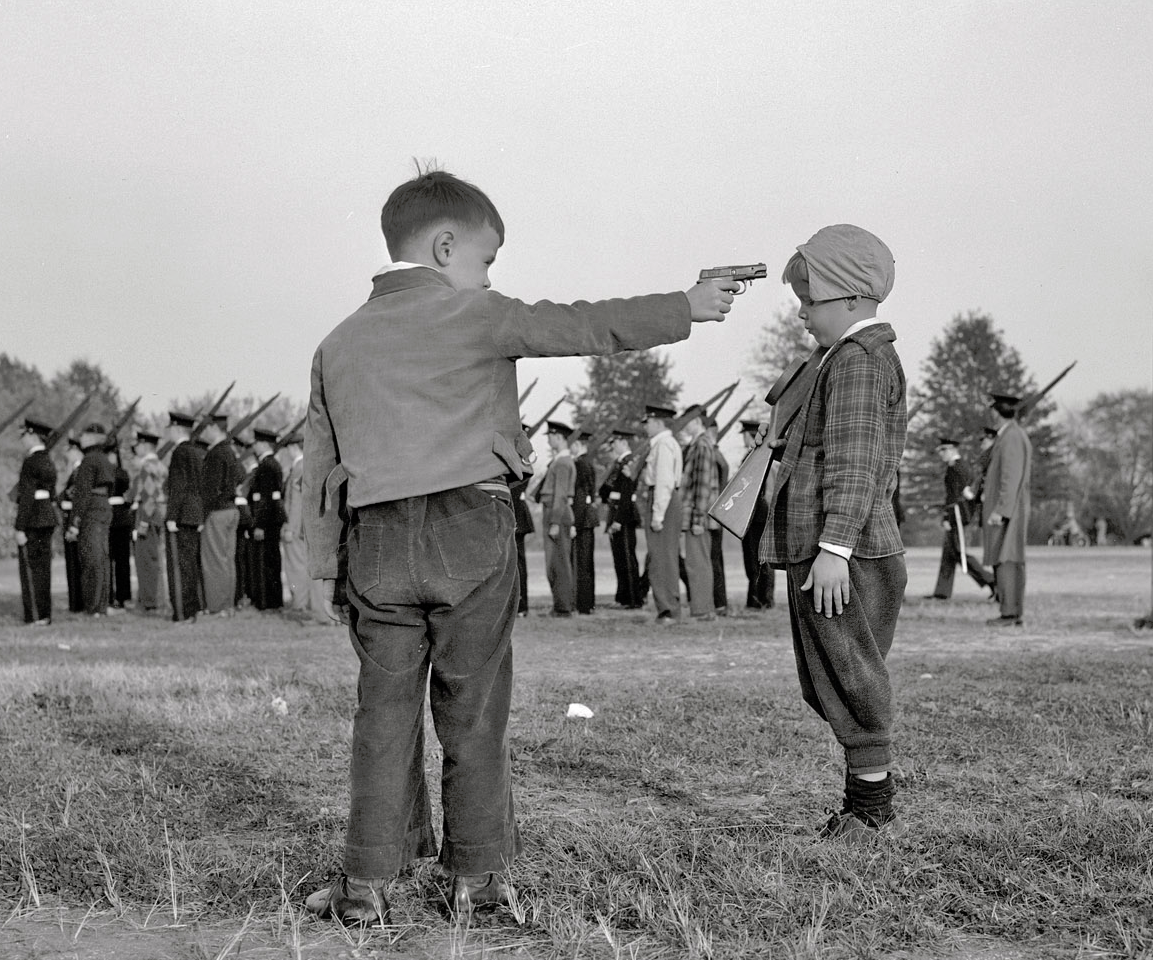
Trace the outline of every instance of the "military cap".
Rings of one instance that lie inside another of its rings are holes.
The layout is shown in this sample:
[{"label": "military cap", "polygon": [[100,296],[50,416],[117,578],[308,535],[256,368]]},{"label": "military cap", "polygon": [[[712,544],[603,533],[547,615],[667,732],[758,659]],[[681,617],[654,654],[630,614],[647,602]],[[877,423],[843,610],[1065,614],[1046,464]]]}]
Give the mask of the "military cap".
[{"label": "military cap", "polygon": [[707,415],[707,410],[702,404],[693,404],[684,411],[680,418],[682,422],[687,423],[696,418],[700,418],[702,422]]},{"label": "military cap", "polygon": [[169,425],[190,428],[195,427],[195,418],[189,414],[177,411],[169,411]]},{"label": "military cap", "polygon": [[628,428],[617,427],[612,429],[611,434],[613,438],[623,439],[628,440],[636,437],[637,435],[636,431]]},{"label": "military cap", "polygon": [[999,432],[998,428],[985,426],[983,429],[983,433],[984,437],[989,438],[995,438]]},{"label": "military cap", "polygon": [[254,442],[266,442],[274,445],[278,441],[278,436],[277,432],[262,428],[253,428],[253,434]]},{"label": "military cap", "polygon": [[216,425],[227,431],[229,415],[217,413],[212,415],[211,420]]},{"label": "military cap", "polygon": [[990,393],[991,405],[1014,406],[1020,403],[1021,398],[1016,396],[997,393]]},{"label": "military cap", "polygon": [[96,422],[91,422],[83,429],[82,434],[97,435],[103,437],[107,436],[107,431],[103,424]]},{"label": "military cap", "polygon": [[567,438],[574,432],[571,426],[560,421],[550,420],[546,424],[546,433],[551,434],[562,434]]},{"label": "military cap", "polygon": [[761,426],[761,422],[756,420],[740,420],[740,429],[741,433],[747,433],[754,434],[758,432]]},{"label": "military cap", "polygon": [[569,438],[572,441],[588,442],[591,439],[593,435],[591,431],[581,428],[574,428]]},{"label": "military cap", "polygon": [[956,447],[960,445],[958,441],[954,439],[942,436],[940,436],[938,442],[937,447],[952,446]]},{"label": "military cap", "polygon": [[137,430],[135,436],[135,442],[140,443],[159,444],[160,440],[159,436],[153,433],[146,431]]},{"label": "military cap", "polygon": [[643,420],[654,419],[668,420],[675,417],[675,410],[668,406],[656,404],[646,404]]},{"label": "military cap", "polygon": [[74,436],[69,436],[67,439],[67,446],[77,449],[81,449],[79,439]]},{"label": "military cap", "polygon": [[42,438],[48,437],[53,431],[52,427],[42,422],[29,418],[25,418],[23,425],[22,432],[35,434]]}]

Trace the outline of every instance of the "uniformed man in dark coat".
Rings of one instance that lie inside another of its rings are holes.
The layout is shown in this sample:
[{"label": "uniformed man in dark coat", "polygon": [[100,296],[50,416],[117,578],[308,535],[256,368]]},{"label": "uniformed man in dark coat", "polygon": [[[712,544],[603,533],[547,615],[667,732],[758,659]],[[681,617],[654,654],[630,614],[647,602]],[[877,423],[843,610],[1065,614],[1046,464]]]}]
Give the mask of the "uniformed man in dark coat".
[{"label": "uniformed man in dark coat", "polygon": [[[533,476],[532,472],[527,472],[523,477],[514,483],[510,483],[510,494],[513,505],[515,521],[515,530],[514,535],[516,544],[519,585],[518,616],[526,617],[529,609],[527,581],[528,577],[526,547],[526,537],[535,531],[535,524],[527,500],[527,488]],[[521,429],[527,433],[528,427],[525,423]]]},{"label": "uniformed man in dark coat", "polygon": [[611,445],[613,463],[598,491],[599,497],[607,509],[605,521],[609,537],[617,584],[614,597],[616,604],[625,609],[640,609],[644,604],[644,594],[641,588],[641,579],[636,552],[636,531],[640,523],[636,500],[636,482],[627,469],[631,453],[630,441],[636,436],[634,431],[621,428],[612,430]]},{"label": "uniformed man in dark coat", "polygon": [[84,611],[84,606],[81,579],[80,550],[73,523],[74,505],[73,497],[75,486],[76,474],[83,457],[78,441],[73,437],[68,437],[66,453],[68,473],[58,501],[61,509],[64,532],[64,543],[63,548],[69,613],[79,613]]},{"label": "uniformed man in dark coat", "polygon": [[574,534],[572,549],[573,553],[572,561],[575,585],[575,608],[578,614],[591,614],[595,606],[594,530],[600,525],[596,497],[596,469],[592,462],[588,446],[592,436],[590,431],[577,429],[570,438],[570,449],[574,457],[574,464],[576,471],[573,496]]},{"label": "uniformed man in dark coat", "polygon": [[238,511],[238,524],[235,559],[236,573],[236,584],[235,605],[239,608],[251,605],[256,592],[255,583],[255,568],[253,532],[253,516],[249,496],[257,459],[251,448],[251,442],[237,436],[234,441],[241,467],[242,479],[239,485],[236,500]]},{"label": "uniformed man in dark coat", "polygon": [[934,590],[926,599],[946,600],[951,597],[956,566],[961,563],[963,546],[967,573],[977,585],[994,593],[994,574],[983,567],[978,559],[967,551],[965,529],[972,516],[972,504],[976,495],[974,489],[975,480],[971,470],[961,455],[958,441],[947,437],[940,437],[937,452],[946,465],[944,477],[945,497],[942,514],[943,541],[941,562]]},{"label": "uniformed man in dark coat", "polygon": [[115,470],[106,453],[107,435],[105,427],[98,423],[91,423],[83,431],[79,440],[83,457],[76,471],[72,494],[73,510],[69,534],[79,543],[81,587],[85,613],[96,618],[110,613],[109,598],[110,594],[109,533],[112,516],[112,508],[109,501],[115,480]]},{"label": "uniformed man in dark coat", "polygon": [[124,467],[118,442],[111,438],[105,452],[114,471],[114,478],[110,496],[111,518],[109,535],[110,583],[109,605],[115,609],[123,609],[131,600],[131,571],[132,537],[134,522],[130,495],[131,477]]},{"label": "uniformed man in dark coat", "polygon": [[253,516],[253,533],[256,573],[254,606],[260,610],[281,609],[283,605],[282,566],[280,546],[280,532],[287,518],[283,503],[283,471],[273,452],[277,439],[277,433],[257,428],[254,432],[254,450],[257,460],[248,497]]},{"label": "uniformed man in dark coat", "polygon": [[[760,541],[767,521],[767,505],[761,495],[756,501],[746,535],[742,541],[742,551],[743,563],[748,583],[746,602],[746,609],[768,609],[774,607],[775,572],[769,564],[760,562],[758,554]],[[747,450],[752,448],[761,425],[757,420],[740,420],[741,435]]]},{"label": "uniformed man in dark coat", "polygon": [[205,520],[201,535],[201,558],[206,610],[210,614],[231,615],[236,606],[236,543],[239,521],[237,489],[244,479],[244,473],[228,435],[227,416],[215,415],[205,427],[204,437],[209,445],[203,465],[202,492]]},{"label": "uniformed man in dark coat", "polygon": [[55,506],[57,471],[46,449],[46,441],[52,431],[51,427],[36,420],[25,419],[20,438],[27,455],[22,463],[17,486],[15,529],[19,555],[19,570],[24,620],[26,624],[45,625],[51,623],[51,582],[52,538],[58,519]]},{"label": "uniformed man in dark coat", "polygon": [[167,571],[174,622],[195,621],[201,609],[201,594],[200,533],[204,520],[202,491],[203,455],[189,439],[195,418],[181,412],[169,412],[168,439],[174,443],[165,484],[166,500]]}]

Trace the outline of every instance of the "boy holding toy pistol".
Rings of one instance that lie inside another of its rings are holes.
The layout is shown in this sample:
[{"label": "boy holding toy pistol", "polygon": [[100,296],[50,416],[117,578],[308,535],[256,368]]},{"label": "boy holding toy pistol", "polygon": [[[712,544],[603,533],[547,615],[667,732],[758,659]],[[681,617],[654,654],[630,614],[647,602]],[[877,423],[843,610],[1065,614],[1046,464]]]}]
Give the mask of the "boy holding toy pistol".
[{"label": "boy holding toy pistol", "polygon": [[[467,913],[475,905],[507,902],[510,890],[501,875],[522,848],[513,809],[507,732],[512,676],[511,635],[518,604],[514,515],[507,482],[529,473],[530,443],[521,430],[515,362],[520,357],[603,355],[686,339],[694,321],[722,320],[740,284],[727,280],[701,282],[681,292],[596,302],[527,304],[491,291],[488,272],[504,240],[504,223],[490,199],[480,189],[443,171],[427,171],[394,189],[382,211],[382,229],[392,261],[375,275],[369,301],[327,335],[314,354],[305,442],[304,506],[310,577],[324,580],[329,615],[346,622],[360,665],[351,759],[351,802],[342,873],[331,886],[308,897],[308,910],[349,923],[388,923],[387,884],[414,858],[437,856],[443,873],[451,878],[450,907]],[[443,833],[438,849],[424,774],[424,696],[428,696],[443,754]]]},{"label": "boy holding toy pistol", "polygon": [[892,808],[896,789],[891,756],[893,698],[886,663],[907,581],[903,545],[891,504],[906,437],[906,384],[891,325],[876,318],[877,308],[893,288],[894,261],[886,245],[860,227],[842,224],[822,228],[786,264],[782,279],[800,300],[799,316],[819,345],[813,362],[819,364],[809,398],[786,433],[778,478],[767,495],[768,520],[761,544],[761,559],[785,570],[795,656],[804,700],[829,724],[846,754],[847,767],[843,808],[823,826],[822,836],[859,844],[883,833],[895,836],[907,830]]}]

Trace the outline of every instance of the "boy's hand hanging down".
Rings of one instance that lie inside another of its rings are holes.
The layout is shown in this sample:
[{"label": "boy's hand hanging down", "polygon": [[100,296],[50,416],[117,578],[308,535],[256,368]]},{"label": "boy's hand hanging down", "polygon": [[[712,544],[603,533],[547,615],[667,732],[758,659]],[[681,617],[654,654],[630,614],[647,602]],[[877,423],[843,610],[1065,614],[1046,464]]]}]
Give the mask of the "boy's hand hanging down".
[{"label": "boy's hand hanging down", "polygon": [[850,581],[848,563],[845,559],[827,550],[822,549],[815,560],[801,589],[805,591],[812,589],[814,609],[828,618],[841,614],[850,599]]},{"label": "boy's hand hanging down", "polygon": [[694,322],[721,321],[730,310],[736,293],[742,288],[740,283],[728,280],[705,280],[697,283],[685,292],[690,304],[691,318]]}]

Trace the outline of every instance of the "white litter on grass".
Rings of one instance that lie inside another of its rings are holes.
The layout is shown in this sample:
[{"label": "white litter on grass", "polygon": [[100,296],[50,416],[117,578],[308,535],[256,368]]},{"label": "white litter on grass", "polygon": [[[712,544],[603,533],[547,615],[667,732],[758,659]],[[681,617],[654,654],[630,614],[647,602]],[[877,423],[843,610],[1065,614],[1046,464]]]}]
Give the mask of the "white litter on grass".
[{"label": "white litter on grass", "polygon": [[578,718],[589,719],[594,716],[594,712],[588,707],[579,703],[569,703],[567,710],[566,717],[571,718]]},{"label": "white litter on grass", "polygon": [[71,651],[71,645],[66,643],[58,643],[57,646],[58,649],[64,651]]},{"label": "white litter on grass", "polygon": [[932,679],[933,675],[930,673],[924,673],[920,675],[920,679]]},{"label": "white litter on grass", "polygon": [[278,696],[271,701],[271,706],[274,711],[283,716],[288,714],[288,704],[283,698]]}]

